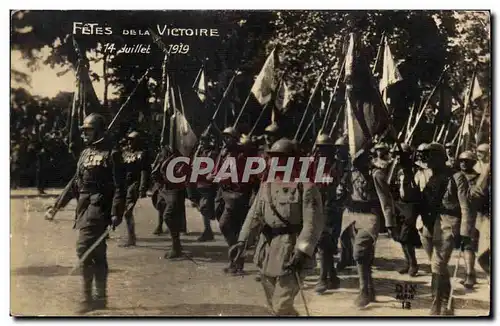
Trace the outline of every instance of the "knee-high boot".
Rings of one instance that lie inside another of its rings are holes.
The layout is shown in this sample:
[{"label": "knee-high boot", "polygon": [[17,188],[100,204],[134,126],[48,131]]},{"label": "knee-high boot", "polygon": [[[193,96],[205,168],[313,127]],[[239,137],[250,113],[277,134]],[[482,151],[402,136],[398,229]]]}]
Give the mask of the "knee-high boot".
[{"label": "knee-high boot", "polygon": [[82,297],[77,313],[85,313],[93,310],[93,301],[92,292],[94,273],[93,265],[85,265],[81,267],[82,273]]},{"label": "knee-high boot", "polygon": [[365,307],[369,304],[370,300],[368,287],[369,281],[370,283],[369,276],[368,259],[364,259],[357,262],[357,268],[359,276],[359,293],[354,302],[355,306],[359,308]]},{"label": "knee-high boot", "polygon": [[96,309],[105,309],[107,306],[107,288],[108,268],[107,263],[103,263],[95,266],[95,282],[96,290],[95,305]]},{"label": "knee-high boot", "polygon": [[453,299],[452,299],[450,308],[448,308],[448,303],[450,298],[451,292],[451,281],[449,275],[440,275],[440,287],[442,303],[442,307],[445,309],[442,309],[442,315],[449,316],[453,316],[454,314],[454,310]]},{"label": "knee-high boot", "polygon": [[432,298],[432,303],[429,314],[432,316],[440,315],[441,313],[442,295],[440,289],[440,275],[433,273],[432,276],[431,284]]},{"label": "knee-high boot", "polygon": [[466,277],[464,281],[463,282],[463,286],[468,289],[472,289],[476,283],[475,264],[475,255],[474,251],[470,250],[465,250],[464,253],[464,258],[466,270]]},{"label": "knee-high boot", "polygon": [[126,247],[135,246],[136,244],[135,223],[134,218],[132,214],[128,214],[125,216],[127,227],[127,241],[122,244],[121,243],[121,247]]}]

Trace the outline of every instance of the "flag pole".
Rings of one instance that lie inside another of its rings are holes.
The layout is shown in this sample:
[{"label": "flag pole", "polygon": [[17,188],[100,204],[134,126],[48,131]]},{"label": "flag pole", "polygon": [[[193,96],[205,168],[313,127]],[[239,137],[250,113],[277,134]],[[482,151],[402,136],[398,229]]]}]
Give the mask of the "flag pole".
[{"label": "flag pole", "polygon": [[386,42],[385,31],[382,34],[377,53],[374,65],[372,69],[372,74],[375,74],[378,63],[382,54],[382,48],[385,42]]},{"label": "flag pole", "polygon": [[311,104],[313,98],[321,80],[323,75],[324,75],[325,70],[323,70],[318,79],[317,80],[317,81],[310,96],[307,104],[296,132],[294,138],[294,140],[297,140],[300,130],[304,122],[308,109]]},{"label": "flag pole", "polygon": [[345,69],[346,60],[346,56],[344,56],[343,62],[340,69],[339,74],[337,78],[335,86],[330,98],[323,122],[320,129],[321,131],[325,128],[327,119],[328,119],[331,112],[331,106],[334,98],[337,92],[342,74]]},{"label": "flag pole", "polygon": [[310,122],[309,123],[306,127],[306,128],[299,142],[302,143],[306,136],[308,132],[308,131],[312,125],[319,110],[316,110],[313,115]]},{"label": "flag pole", "polygon": [[419,113],[417,114],[415,123],[411,129],[407,138],[409,142],[410,141],[415,131],[417,126],[419,123],[427,106],[435,92],[441,83],[447,70],[448,70],[450,66],[446,65],[443,70],[437,82],[434,86],[429,96],[421,108]]},{"label": "flag pole", "polygon": [[340,107],[335,120],[333,124],[331,130],[330,128],[329,136],[332,137],[334,131],[339,120],[341,112],[345,109],[345,105],[343,105]]},{"label": "flag pole", "polygon": [[458,155],[459,155],[461,143],[463,139],[463,130],[465,126],[466,118],[468,114],[470,101],[475,80],[476,76],[476,71],[474,70],[471,81],[469,90],[468,91],[466,100],[465,104],[464,113],[460,129],[459,130],[459,134],[457,146],[456,148],[455,159],[457,159]]}]

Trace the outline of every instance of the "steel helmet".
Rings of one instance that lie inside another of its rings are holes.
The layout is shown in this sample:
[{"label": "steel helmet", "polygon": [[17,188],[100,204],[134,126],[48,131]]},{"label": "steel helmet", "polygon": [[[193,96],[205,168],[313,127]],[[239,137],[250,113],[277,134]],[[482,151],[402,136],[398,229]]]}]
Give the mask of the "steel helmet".
[{"label": "steel helmet", "polygon": [[319,146],[332,146],[334,145],[333,141],[329,135],[325,134],[319,134],[316,140],[316,145]]},{"label": "steel helmet", "polygon": [[481,144],[477,147],[477,151],[488,152],[490,151],[490,145],[485,143],[482,144]]},{"label": "steel helmet", "polygon": [[291,155],[295,153],[297,149],[296,144],[295,142],[289,139],[285,138],[282,138],[278,140],[271,146],[271,148],[267,150],[268,153],[281,154],[287,154]]},{"label": "steel helmet", "polygon": [[103,131],[105,128],[105,119],[102,115],[94,113],[92,113],[85,118],[81,127],[79,128],[84,129],[94,129],[99,131]]},{"label": "steel helmet", "polygon": [[139,132],[135,131],[130,132],[127,136],[127,138],[132,139],[139,138],[140,135]]},{"label": "steel helmet", "polygon": [[239,138],[240,136],[239,132],[233,127],[230,126],[230,127],[225,128],[222,133],[224,135],[226,135],[231,136],[235,138]]},{"label": "steel helmet", "polygon": [[277,124],[275,123],[273,123],[269,125],[265,128],[264,133],[277,133],[279,130],[279,128]]},{"label": "steel helmet", "polygon": [[465,151],[461,153],[458,158],[460,160],[467,160],[476,161],[476,157],[473,152],[469,151]]},{"label": "steel helmet", "polygon": [[418,150],[419,152],[427,150],[427,149],[429,145],[430,144],[425,143],[421,143],[417,148],[417,152]]}]

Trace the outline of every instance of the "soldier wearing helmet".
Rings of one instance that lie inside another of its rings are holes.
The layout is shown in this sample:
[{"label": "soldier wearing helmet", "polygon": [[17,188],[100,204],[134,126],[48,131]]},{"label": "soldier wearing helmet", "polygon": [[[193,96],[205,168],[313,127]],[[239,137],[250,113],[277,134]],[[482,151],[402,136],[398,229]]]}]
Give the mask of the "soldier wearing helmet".
[{"label": "soldier wearing helmet", "polygon": [[[91,114],[85,118],[81,128],[86,147],[82,152],[78,161],[76,173],[66,187],[64,194],[47,213],[52,219],[57,209],[65,206],[73,197],[77,198],[76,218],[74,227],[79,230],[77,245],[77,254],[80,259],[105,231],[110,224],[115,228],[121,223],[125,204],[125,178],[123,174],[123,162],[121,152],[112,148],[105,138],[105,118],[98,114]],[[106,255],[106,238],[99,244],[83,262],[82,266],[83,286],[83,298],[79,312],[83,313],[96,309],[104,309],[107,304],[107,288],[108,266]],[[96,297],[93,297],[92,283],[95,282]]]},{"label": "soldier wearing helmet", "polygon": [[325,182],[317,180],[322,198],[323,210],[325,217],[325,225],[318,244],[318,248],[321,258],[320,273],[320,277],[315,289],[317,293],[321,294],[330,289],[337,289],[340,285],[340,280],[337,275],[334,264],[334,256],[337,252],[337,247],[338,237],[340,233],[340,226],[336,223],[339,216],[337,208],[337,187],[340,183],[343,167],[339,164],[337,164],[335,146],[333,141],[329,135],[325,134],[319,134],[316,141],[312,159],[312,170],[311,181],[316,177],[317,171],[320,166],[320,160],[325,160],[322,177],[331,179]]},{"label": "soldier wearing helmet", "polygon": [[355,266],[356,264],[353,257],[354,237],[352,233],[352,228],[350,227],[340,234],[342,223],[342,218],[345,207],[346,201],[348,198],[348,186],[350,173],[349,156],[349,150],[346,136],[342,136],[336,140],[334,145],[336,150],[335,153],[336,153],[335,157],[340,170],[342,170],[340,182],[336,190],[336,215],[334,229],[334,236],[337,235],[337,240],[340,235],[341,249],[340,258],[336,266],[336,271],[338,272],[349,266]]},{"label": "soldier wearing helmet", "polygon": [[455,159],[454,148],[454,144],[452,143],[446,143],[445,145],[445,149],[447,158],[446,165],[451,168],[453,169],[457,169]]},{"label": "soldier wearing helmet", "polygon": [[454,315],[453,306],[447,310],[447,304],[450,296],[451,286],[448,264],[458,235],[462,237],[462,248],[471,237],[474,227],[472,223],[474,219],[468,198],[469,186],[465,175],[461,172],[455,172],[446,166],[447,155],[443,145],[436,143],[431,143],[426,148],[423,159],[427,164],[431,176],[422,191],[421,212],[423,224],[421,239],[423,245],[431,259],[432,275],[432,287],[433,301],[430,311],[430,315]]},{"label": "soldier wearing helmet", "polygon": [[271,148],[272,145],[279,139],[280,131],[279,127],[274,121],[273,123],[267,126],[264,131],[264,134],[266,150]]},{"label": "soldier wearing helmet", "polygon": [[[244,183],[241,181],[243,175],[248,153],[246,153],[244,147],[239,143],[240,133],[233,127],[227,127],[222,131],[224,146],[215,163],[214,170],[209,178],[213,179],[221,170],[226,171],[230,166],[231,162],[235,161],[238,179],[235,183],[229,178],[219,180],[218,184],[220,191],[216,197],[216,202],[219,202],[217,210],[221,216],[217,216],[220,229],[228,245],[231,246],[237,242],[239,232],[249,208],[249,202],[252,191],[252,185],[248,182]],[[244,261],[243,257],[235,261],[230,261],[228,266],[224,268],[224,272],[233,275],[240,275],[243,273]]]},{"label": "soldier wearing helmet", "polygon": [[415,173],[416,167],[413,161],[413,152],[411,147],[406,144],[401,144],[401,149],[396,151],[396,156],[397,164],[394,170],[394,178],[392,178],[392,191],[395,203],[396,215],[397,222],[400,230],[399,235],[396,241],[400,242],[402,247],[405,259],[405,264],[403,268],[399,270],[399,274],[407,274],[413,277],[417,275],[418,269],[418,265],[415,252],[415,247],[421,244],[416,226],[416,222],[418,215],[418,209],[420,202],[420,190],[415,182]]},{"label": "soldier wearing helmet", "polygon": [[[461,283],[468,289],[472,289],[476,282],[476,277],[474,265],[475,265],[475,252],[477,251],[478,237],[477,229],[474,227],[470,238],[466,237],[462,239],[464,243],[462,248],[464,252],[464,258],[466,270],[466,277]],[[458,163],[461,171],[465,176],[471,190],[476,184],[480,174],[474,170],[474,166],[476,163],[476,157],[472,151],[463,151],[458,158]],[[470,196],[470,202],[474,221],[471,223],[475,226],[476,222],[478,203],[473,196]]]},{"label": "soldier wearing helmet", "polygon": [[394,235],[394,205],[393,200],[387,180],[387,175],[386,170],[372,165],[369,153],[366,149],[362,149],[356,153],[353,159],[353,168],[351,173],[350,194],[350,198],[343,216],[342,227],[342,233],[347,229],[352,227],[354,231],[354,257],[358,271],[360,285],[359,294],[356,298],[354,304],[358,307],[362,308],[375,301],[375,290],[371,270],[374,258],[375,250],[375,242],[378,237],[380,224],[377,214],[380,209],[385,219],[385,224],[389,231],[389,235]]},{"label": "soldier wearing helmet", "polygon": [[123,149],[122,154],[125,170],[127,191],[126,202],[126,207],[124,215],[127,225],[127,232],[128,236],[126,241],[121,245],[124,247],[135,246],[136,242],[135,225],[133,211],[136,203],[139,198],[145,198],[149,185],[150,163],[147,150],[143,146],[141,142],[140,135],[138,131],[132,131],[126,136],[127,143],[126,147]]},{"label": "soldier wearing helmet", "polygon": [[[204,229],[203,233],[198,237],[197,242],[204,242],[214,240],[214,235],[211,226],[211,220],[215,220],[215,198],[217,189],[215,184],[211,181],[207,180],[206,175],[199,175],[196,181],[196,189],[199,194],[199,199],[198,206],[203,219]],[[218,153],[217,149],[211,135],[208,132],[203,134],[196,152],[194,155],[192,162],[197,158],[209,158],[214,161],[217,157]],[[199,168],[203,169],[207,168],[207,163],[202,161]]]},{"label": "soldier wearing helmet", "polygon": [[[254,261],[262,275],[262,283],[268,304],[276,316],[297,316],[298,314],[293,305],[295,298],[299,292],[300,286],[298,282],[302,282],[306,269],[312,267],[312,258],[324,225],[324,215],[322,211],[321,195],[317,186],[313,183],[300,183],[283,181],[283,174],[276,171],[275,178],[261,184],[257,197],[247,215],[238,239],[237,243],[230,248],[229,255],[235,259],[244,255],[247,242],[251,233],[260,230],[259,241],[255,250]],[[268,152],[271,158],[280,162],[296,156],[297,151],[295,143],[286,138],[282,138],[274,143]]]},{"label": "soldier wearing helmet", "polygon": [[473,168],[480,174],[484,172],[490,164],[490,145],[488,144],[483,143],[478,146],[476,150],[477,156],[477,162],[475,167]]}]

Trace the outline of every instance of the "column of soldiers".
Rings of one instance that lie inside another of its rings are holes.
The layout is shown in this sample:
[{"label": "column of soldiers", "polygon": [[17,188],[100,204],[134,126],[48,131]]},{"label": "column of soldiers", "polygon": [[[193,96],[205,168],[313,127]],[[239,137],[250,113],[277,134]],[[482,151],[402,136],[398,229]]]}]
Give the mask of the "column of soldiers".
[{"label": "column of soldiers", "polygon": [[[320,293],[343,286],[336,271],[355,262],[359,279],[359,292],[354,302],[361,309],[377,299],[372,274],[376,244],[383,220],[389,236],[401,244],[406,263],[399,273],[416,276],[419,270],[414,248],[421,243],[431,263],[432,275],[432,303],[430,315],[448,315],[454,312],[446,308],[451,289],[448,263],[458,242],[465,258],[467,271],[464,286],[473,288],[475,281],[474,265],[476,258],[483,269],[489,273],[490,248],[489,243],[489,191],[490,181],[488,144],[477,146],[477,155],[467,151],[460,155],[456,164],[450,165],[450,151],[438,143],[421,144],[414,154],[411,147],[404,144],[389,152],[389,145],[368,143],[349,160],[346,139],[342,137],[335,142],[327,135],[320,134],[310,155],[313,168],[325,158],[325,182],[283,183],[284,170],[278,170],[270,181],[266,171],[250,183],[240,182],[247,157],[263,155],[268,161],[274,159],[284,165],[288,158],[301,156],[296,141],[280,137],[279,127],[273,123],[265,131],[265,144],[258,153],[256,145],[231,126],[223,130],[223,148],[217,152],[214,136],[208,133],[201,137],[195,156],[216,158],[214,171],[196,183],[200,196],[198,205],[204,222],[204,231],[198,241],[211,241],[214,237],[209,221],[216,219],[229,249],[229,260],[224,272],[234,275],[243,275],[245,252],[257,235],[254,261],[259,269],[261,282],[270,308],[276,315],[297,315],[293,303],[308,269],[312,269],[315,253],[320,257],[320,277],[315,290]],[[124,246],[133,246],[136,240],[134,225],[133,208],[139,197],[144,197],[148,186],[149,165],[148,156],[138,141],[138,132],[128,134],[129,145],[123,150],[116,150],[104,136],[104,118],[95,114],[86,118],[82,129],[87,148],[80,157],[75,175],[52,210],[51,216],[73,197],[78,198],[75,227],[80,230],[77,252],[80,258],[110,224],[114,228],[126,217],[128,236]],[[182,257],[181,233],[185,231],[185,184],[172,183],[166,176],[166,167],[171,160],[182,155],[174,148],[169,145],[163,147],[152,166],[151,177],[154,184],[153,203],[159,214],[157,232],[166,223],[173,243],[165,258]],[[83,262],[83,311],[105,307],[107,270],[105,239]],[[229,156],[237,160],[238,182],[214,179]],[[191,166],[177,163],[174,173],[178,177],[189,174]],[[333,259],[341,239],[343,265],[335,267]],[[92,280],[96,284],[96,297],[92,296]],[[391,169],[392,160],[398,160]]]}]

